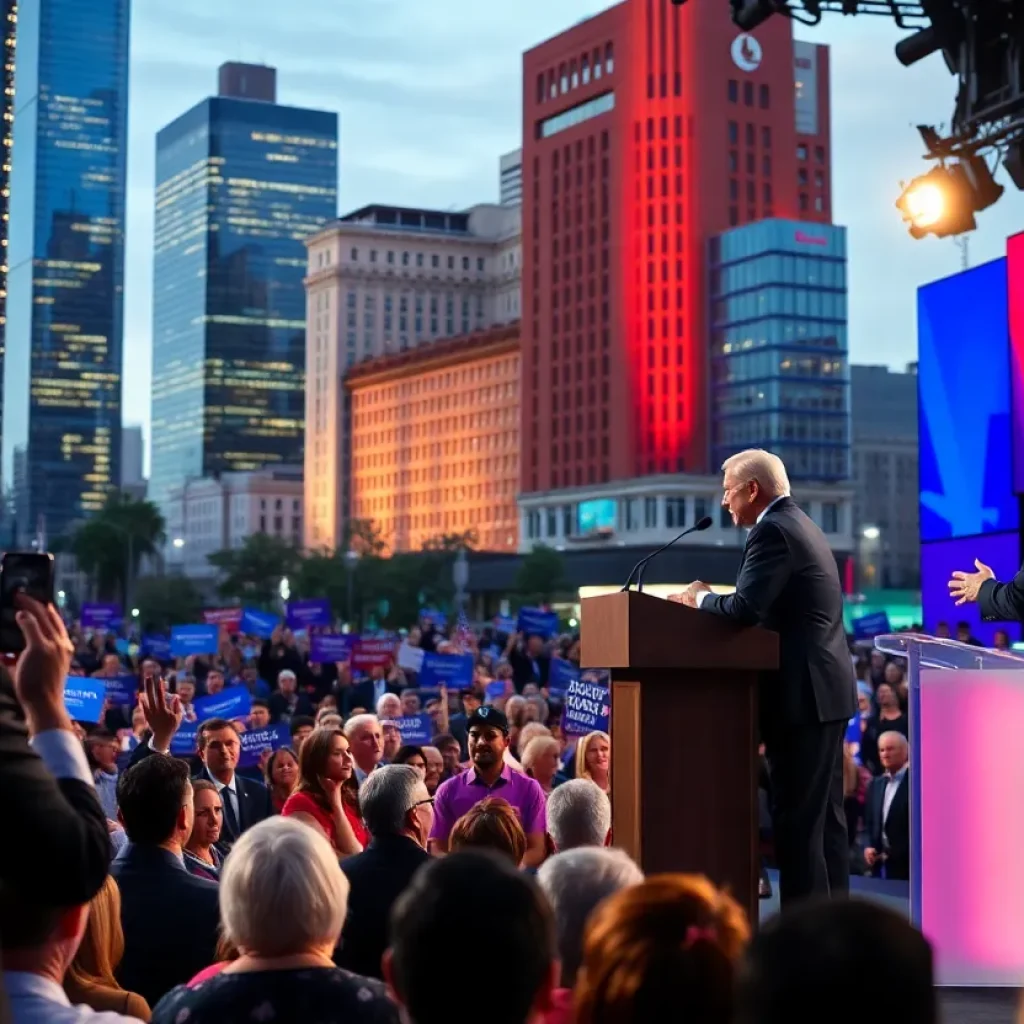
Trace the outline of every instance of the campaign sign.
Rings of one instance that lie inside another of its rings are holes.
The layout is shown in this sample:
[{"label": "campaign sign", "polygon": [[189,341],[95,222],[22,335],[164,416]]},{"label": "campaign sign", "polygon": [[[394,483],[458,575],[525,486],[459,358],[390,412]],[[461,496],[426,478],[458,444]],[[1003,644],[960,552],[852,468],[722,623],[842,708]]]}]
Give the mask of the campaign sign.
[{"label": "campaign sign", "polygon": [[400,733],[403,745],[420,745],[429,744],[434,734],[433,722],[428,714],[423,713],[416,715],[403,717],[391,720],[391,724],[397,727]]},{"label": "campaign sign", "polygon": [[197,723],[213,718],[224,718],[229,720],[247,717],[251,711],[251,694],[245,686],[233,686],[225,689],[219,693],[198,698],[193,703]]},{"label": "campaign sign", "polygon": [[185,657],[198,654],[217,653],[219,646],[219,626],[215,624],[203,625],[190,624],[171,627],[170,654],[175,657]]},{"label": "campaign sign", "polygon": [[165,660],[171,658],[171,653],[170,638],[161,634],[143,634],[141,641],[141,647],[143,654],[148,655],[158,660]]},{"label": "campaign sign", "polygon": [[121,605],[114,603],[83,603],[81,611],[81,624],[84,629],[106,629],[116,628],[114,624],[122,618]]},{"label": "campaign sign", "polygon": [[266,750],[275,751],[290,744],[290,726],[286,723],[281,723],[262,729],[248,730],[240,735],[241,750],[238,764],[240,768],[250,768],[258,766],[262,755]]},{"label": "campaign sign", "polygon": [[558,633],[559,621],[557,613],[544,611],[538,608],[521,608],[518,614],[517,630],[527,635],[535,635],[546,639]]},{"label": "campaign sign", "polygon": [[122,674],[117,676],[96,681],[105,686],[106,694],[112,705],[124,707],[133,707],[136,700],[139,686],[138,676],[130,674]]},{"label": "campaign sign", "polygon": [[423,608],[419,613],[421,621],[427,624],[432,624],[438,629],[444,629],[447,624],[447,616],[442,612],[436,609],[428,608]]},{"label": "campaign sign", "polygon": [[182,757],[194,756],[197,752],[198,725],[193,722],[183,722],[172,739],[170,745],[170,753],[175,756]]},{"label": "campaign sign", "polygon": [[309,662],[317,664],[344,662],[349,661],[358,638],[352,634],[327,634],[315,633],[310,636],[310,645]]},{"label": "campaign sign", "polygon": [[76,721],[88,723],[98,723],[101,719],[103,705],[106,694],[106,688],[103,680],[74,677],[68,677],[65,682],[64,695],[65,707],[70,718]]},{"label": "campaign sign", "polygon": [[861,722],[861,716],[858,714],[853,717],[848,724],[845,736],[844,741],[854,762],[859,765],[861,763],[860,752],[863,732]]},{"label": "campaign sign", "polygon": [[286,606],[286,620],[288,627],[294,630],[307,628],[315,626],[328,627],[333,624],[333,620],[329,600],[325,598],[315,598],[288,602]]},{"label": "campaign sign", "polygon": [[225,628],[230,634],[238,631],[243,613],[240,608],[222,608],[220,609],[207,609],[203,611],[203,619],[204,623]]},{"label": "campaign sign", "polygon": [[487,683],[485,687],[485,694],[488,702],[492,702],[504,696],[508,690],[507,681],[503,679],[498,679]]},{"label": "campaign sign", "polygon": [[517,628],[518,624],[516,619],[509,616],[504,616],[500,615],[494,617],[493,622],[496,630],[500,633],[511,634],[517,632]]},{"label": "campaign sign", "polygon": [[561,698],[565,695],[571,684],[578,679],[580,671],[577,665],[564,659],[552,657],[550,661],[548,683],[549,696]]},{"label": "campaign sign", "polygon": [[580,678],[571,682],[564,696],[562,726],[565,735],[584,735],[593,731],[608,732],[610,713],[610,687],[607,682],[609,677],[607,670],[585,670],[580,674]]},{"label": "campaign sign", "polygon": [[421,688],[428,689],[444,685],[453,690],[461,690],[471,688],[473,682],[474,658],[472,654],[441,654],[426,651],[423,659],[418,681]]},{"label": "campaign sign", "polygon": [[887,613],[883,610],[853,619],[852,625],[855,641],[874,641],[876,636],[887,634],[891,632],[890,623]]},{"label": "campaign sign", "polygon": [[269,639],[279,624],[279,619],[276,614],[248,608],[243,611],[239,626],[239,632],[248,635]]},{"label": "campaign sign", "polygon": [[351,661],[351,667],[358,671],[367,671],[375,667],[386,667],[390,665],[394,657],[395,649],[395,643],[393,639],[387,638],[383,639],[362,636],[357,640],[352,650]]}]

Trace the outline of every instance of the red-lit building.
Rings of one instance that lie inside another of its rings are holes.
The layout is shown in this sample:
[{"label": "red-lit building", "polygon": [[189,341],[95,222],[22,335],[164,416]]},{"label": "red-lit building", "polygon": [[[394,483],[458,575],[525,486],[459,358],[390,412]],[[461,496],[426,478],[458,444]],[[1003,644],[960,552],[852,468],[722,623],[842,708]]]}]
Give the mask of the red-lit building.
[{"label": "red-lit building", "polygon": [[522,492],[531,493],[662,473],[717,471],[709,462],[708,365],[706,256],[709,238],[731,227],[772,216],[831,223],[830,134],[827,48],[793,43],[790,21],[773,17],[751,37],[734,28],[724,2],[692,2],[678,7],[665,0],[626,0],[524,54],[523,197]]}]

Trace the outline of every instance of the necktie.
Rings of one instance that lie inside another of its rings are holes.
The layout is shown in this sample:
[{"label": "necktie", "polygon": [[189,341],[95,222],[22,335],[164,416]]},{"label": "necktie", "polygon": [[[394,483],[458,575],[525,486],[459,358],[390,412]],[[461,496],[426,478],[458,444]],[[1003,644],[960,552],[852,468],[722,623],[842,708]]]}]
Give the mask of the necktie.
[{"label": "necktie", "polygon": [[229,838],[233,840],[238,838],[240,834],[240,830],[239,823],[235,807],[235,794],[229,787],[225,786],[221,791],[223,806],[223,815]]}]

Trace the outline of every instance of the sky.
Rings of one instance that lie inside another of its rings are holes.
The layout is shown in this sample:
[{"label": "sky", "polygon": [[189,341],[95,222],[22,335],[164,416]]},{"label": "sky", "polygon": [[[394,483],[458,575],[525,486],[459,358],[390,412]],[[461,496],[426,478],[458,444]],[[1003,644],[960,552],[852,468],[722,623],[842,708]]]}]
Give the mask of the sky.
[{"label": "sky", "polygon": [[[445,209],[498,200],[498,156],[521,145],[521,52],[608,5],[585,0],[518,0],[513,4],[460,0],[152,0],[133,5],[125,299],[124,422],[142,424],[149,443],[154,153],[156,132],[216,89],[216,68],[227,59],[270,64],[278,68],[278,98],[281,103],[338,111],[340,118],[339,213],[373,202]],[[916,357],[916,287],[959,270],[963,252],[953,240],[911,240],[894,205],[902,182],[927,170],[915,125],[949,122],[956,83],[937,54],[907,70],[897,62],[892,48],[901,35],[889,18],[826,16],[819,28],[798,30],[797,36],[832,47],[833,217],[848,228],[850,357],[853,362],[886,364],[899,369]],[[979,230],[968,237],[971,265],[1004,256],[1006,236],[1024,229],[1024,196],[999,172],[1007,191],[998,204],[979,216]],[[726,4],[729,0],[688,0]]]}]

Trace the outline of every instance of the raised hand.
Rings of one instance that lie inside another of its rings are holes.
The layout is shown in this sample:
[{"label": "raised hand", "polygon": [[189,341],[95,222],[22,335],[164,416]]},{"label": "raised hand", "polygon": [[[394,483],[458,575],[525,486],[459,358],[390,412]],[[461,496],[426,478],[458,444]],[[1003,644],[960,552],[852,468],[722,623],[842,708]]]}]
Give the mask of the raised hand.
[{"label": "raised hand", "polygon": [[71,729],[72,725],[64,706],[64,689],[72,658],[73,647],[63,621],[55,607],[43,604],[22,593],[16,596],[17,609],[16,620],[24,635],[26,646],[18,661],[14,675],[15,692],[24,710],[30,731],[34,734],[52,728]]},{"label": "raised hand", "polygon": [[151,746],[154,750],[166,752],[183,719],[183,708],[179,697],[174,694],[168,696],[165,681],[161,677],[148,676],[143,683],[143,689],[139,695],[139,701],[146,721],[152,732]]}]

